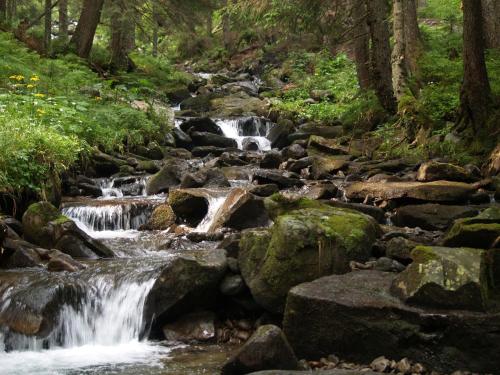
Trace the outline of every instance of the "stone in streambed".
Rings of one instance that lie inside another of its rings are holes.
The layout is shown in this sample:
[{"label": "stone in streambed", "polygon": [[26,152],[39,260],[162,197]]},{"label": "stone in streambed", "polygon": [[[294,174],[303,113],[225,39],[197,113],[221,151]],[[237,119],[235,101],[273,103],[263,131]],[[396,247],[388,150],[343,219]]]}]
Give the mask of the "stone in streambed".
[{"label": "stone in streambed", "polygon": [[220,290],[223,295],[228,296],[235,296],[242,293],[245,289],[246,286],[243,279],[240,275],[234,274],[236,275],[227,275],[222,282],[220,286]]},{"label": "stone in streambed", "polygon": [[234,139],[219,135],[207,132],[192,131],[190,134],[191,137],[195,146],[213,146],[223,148],[233,148],[237,149],[237,143]]},{"label": "stone in streambed", "polygon": [[182,176],[189,170],[189,166],[186,160],[176,158],[172,158],[167,160],[165,164],[160,171],[151,177],[147,182],[146,187],[146,191],[148,195],[152,195],[164,192],[168,192],[169,189],[179,186],[181,182]]},{"label": "stone in streambed", "polygon": [[211,312],[194,312],[186,315],[171,323],[167,323],[163,328],[163,332],[166,339],[170,341],[175,341],[187,343],[194,341],[199,341],[204,342],[209,341],[215,338],[215,314]]},{"label": "stone in streambed", "polygon": [[210,118],[205,117],[203,118],[194,118],[184,121],[180,126],[181,130],[188,134],[193,131],[200,132],[206,132],[222,136],[223,133],[220,127]]},{"label": "stone in streambed", "polygon": [[256,170],[253,175],[253,181],[254,181],[261,185],[270,184],[274,184],[278,185],[282,189],[289,188],[297,186],[299,187],[305,184],[300,180],[299,176],[291,172],[285,172],[274,170]]},{"label": "stone in streambed", "polygon": [[276,150],[272,150],[267,152],[266,152],[261,162],[260,163],[260,168],[267,169],[277,169],[283,161],[283,158],[280,151]]},{"label": "stone in streambed", "polygon": [[412,252],[413,263],[393,281],[392,292],[408,304],[438,308],[477,310],[485,310],[489,304],[489,300],[492,293],[488,284],[488,265],[485,251],[479,249],[434,247],[418,246]]},{"label": "stone in streambed", "polygon": [[302,199],[296,202],[283,205],[268,212],[275,222],[271,228],[244,232],[240,244],[239,261],[241,272],[255,299],[260,305],[272,312],[279,313],[283,311],[287,292],[292,287],[305,281],[309,281],[324,275],[348,272],[350,261],[364,262],[369,258],[372,246],[379,231],[378,224],[370,217],[354,211],[327,206],[317,201]]},{"label": "stone in streambed", "polygon": [[188,173],[183,176],[181,181],[180,188],[194,188],[209,187],[213,188],[220,187],[230,187],[230,184],[224,174],[220,169],[216,168],[205,168],[193,173]]},{"label": "stone in streambed", "polygon": [[299,369],[299,365],[298,361],[281,329],[272,325],[264,325],[259,328],[238,352],[225,363],[221,371],[222,375],[243,375],[255,371],[274,369],[293,370]]},{"label": "stone in streambed", "polygon": [[421,182],[427,182],[445,180],[452,181],[467,182],[471,180],[471,176],[466,169],[452,164],[431,161],[421,165],[417,173],[417,180]]},{"label": "stone in streambed", "polygon": [[367,182],[356,182],[348,186],[345,191],[347,199],[362,200],[368,198],[384,200],[413,201],[423,201],[441,203],[466,202],[476,190],[474,186],[466,183],[447,181],[437,181],[428,183],[414,182],[389,182],[385,183]]},{"label": "stone in streambed", "polygon": [[181,252],[165,266],[152,288],[145,302],[145,312],[146,322],[154,319],[153,324],[154,328],[162,327],[169,321],[188,312],[213,305],[215,301],[220,283],[226,273],[227,265],[226,251],[220,249],[210,249],[206,250],[193,250]]},{"label": "stone in streambed", "polygon": [[410,205],[401,207],[397,209],[392,219],[395,225],[402,227],[419,227],[426,230],[445,230],[457,219],[473,216],[478,214],[477,208],[466,206],[459,206],[432,204],[424,204],[422,205]]},{"label": "stone in streambed", "polygon": [[171,192],[168,198],[168,203],[177,217],[182,220],[193,226],[198,225],[203,219],[207,213],[209,205],[208,201],[210,194],[206,189],[179,189]]},{"label": "stone in streambed", "polygon": [[495,243],[500,236],[500,207],[491,207],[474,217],[456,220],[454,224],[445,236],[443,242],[444,246],[461,247],[461,246],[488,249]]},{"label": "stone in streambed", "polygon": [[155,208],[151,215],[151,216],[147,223],[140,229],[145,230],[168,230],[171,226],[175,224],[176,220],[176,216],[174,212],[169,204],[162,204]]},{"label": "stone in streambed", "polygon": [[500,366],[498,333],[500,328],[500,313],[486,313],[458,310],[435,310],[409,306],[390,293],[396,274],[374,271],[358,271],[342,275],[329,276],[297,286],[291,290],[288,296],[284,320],[284,331],[297,355],[303,358],[319,358],[334,353],[347,360],[362,363],[369,363],[375,358],[382,356],[390,358],[408,358],[436,371],[447,372],[451,369],[459,368],[480,373],[495,373]]}]

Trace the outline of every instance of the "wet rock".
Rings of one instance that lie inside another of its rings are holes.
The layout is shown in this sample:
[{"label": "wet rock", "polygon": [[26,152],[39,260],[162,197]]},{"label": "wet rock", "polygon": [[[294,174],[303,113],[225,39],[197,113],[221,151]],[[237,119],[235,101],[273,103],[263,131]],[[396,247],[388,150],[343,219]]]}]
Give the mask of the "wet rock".
[{"label": "wet rock", "polygon": [[174,135],[171,133],[165,133],[163,136],[163,140],[161,144],[164,146],[169,147],[175,148],[176,146],[176,141]]},{"label": "wet rock", "polygon": [[289,120],[280,120],[277,125],[272,128],[267,136],[271,143],[272,148],[276,148],[280,149],[285,147],[290,144],[288,137],[295,129],[295,125]]},{"label": "wet rock", "polygon": [[185,121],[180,125],[180,129],[189,135],[192,131],[201,132],[206,132],[222,136],[223,134],[221,129],[212,119],[205,117],[201,118],[193,118]]},{"label": "wet rock", "polygon": [[417,180],[421,182],[427,182],[444,180],[451,181],[455,181],[466,182],[471,180],[471,176],[469,174],[464,168],[451,164],[447,163],[443,163],[432,161],[422,164],[420,167],[417,174]]},{"label": "wet rock", "polygon": [[229,182],[222,171],[217,168],[205,168],[193,173],[188,173],[184,175],[181,181],[180,188],[195,188],[208,187],[212,188],[225,187],[231,187]]},{"label": "wet rock", "polygon": [[255,196],[244,189],[239,188],[231,190],[224,203],[214,218],[213,223],[207,232],[212,232],[223,227],[225,227],[240,230],[257,227],[265,226],[269,223],[269,218],[262,199]]},{"label": "wet rock", "polygon": [[313,165],[315,158],[310,157],[306,157],[301,159],[287,163],[286,168],[287,170],[292,172],[299,173],[304,169],[309,167]]},{"label": "wet rock", "polygon": [[[241,234],[239,233],[231,233],[233,234],[228,234],[221,242],[218,247],[226,250],[228,257],[236,258],[238,257],[239,249],[239,243],[241,238]],[[235,272],[232,268],[230,269],[234,272]]]},{"label": "wet rock", "polygon": [[328,276],[293,288],[289,293],[284,321],[284,332],[298,356],[308,358],[317,358],[334,352],[343,358],[362,363],[369,363],[378,356],[386,356],[390,358],[409,358],[437,371],[449,372],[449,369],[460,368],[482,373],[495,372],[500,364],[500,359],[495,354],[500,346],[497,333],[500,325],[499,314],[448,310],[426,310],[406,305],[389,292],[396,274],[374,271],[359,271],[341,275]]},{"label": "wet rock", "polygon": [[380,257],[374,264],[373,269],[378,271],[389,272],[401,272],[405,270],[406,268],[404,265],[395,260],[385,257]]},{"label": "wet rock", "polygon": [[290,188],[297,186],[299,187],[305,184],[300,180],[299,176],[290,172],[285,172],[274,170],[256,170],[253,175],[253,181],[254,181],[261,185],[272,184],[278,185],[280,189]]},{"label": "wet rock", "polygon": [[0,257],[0,267],[8,269],[15,268],[22,268],[37,267],[41,265],[42,260],[34,245],[22,240],[7,239],[4,242],[3,246],[5,254]]},{"label": "wet rock", "polygon": [[277,150],[271,150],[265,154],[261,162],[260,163],[260,167],[266,169],[277,169],[283,161],[283,159],[281,154],[282,153]]},{"label": "wet rock", "polygon": [[284,334],[278,327],[271,325],[266,325],[260,327],[240,350],[224,364],[221,374],[226,375],[240,375],[247,374],[253,371],[258,371],[272,369],[294,370],[299,369],[298,361]]},{"label": "wet rock", "polygon": [[248,151],[258,151],[259,149],[259,145],[257,141],[251,138],[247,138],[243,140],[242,145],[243,150]]},{"label": "wet rock", "polygon": [[189,98],[191,98],[191,94],[188,88],[186,87],[175,87],[177,88],[170,89],[165,92],[165,96],[166,96],[170,103],[177,104]]},{"label": "wet rock", "polygon": [[49,261],[47,265],[48,271],[53,272],[75,272],[87,268],[83,264],[77,261],[67,254],[65,254],[58,250],[53,249],[48,253]]},{"label": "wet rock", "polygon": [[212,108],[211,102],[212,100],[221,96],[220,94],[212,93],[206,93],[208,94],[199,95],[195,97],[191,97],[186,99],[180,103],[181,110],[190,110],[195,113],[202,114],[209,112]]},{"label": "wet rock", "polygon": [[308,123],[300,126],[296,132],[289,135],[289,140],[293,142],[294,141],[304,139],[308,139],[312,135],[320,136],[324,138],[331,139],[340,137],[343,133],[343,126],[326,126],[318,125],[314,123]]},{"label": "wet rock", "polygon": [[228,296],[235,296],[241,293],[245,290],[245,284],[242,277],[239,275],[227,275],[223,280],[220,286],[220,290],[223,295]]},{"label": "wet rock", "polygon": [[80,195],[85,196],[94,197],[98,197],[102,196],[102,192],[101,188],[100,188],[94,184],[92,184],[80,182],[77,186],[79,190]]},{"label": "wet rock", "polygon": [[225,251],[220,249],[211,249],[207,250],[193,250],[180,252],[174,259],[167,264],[153,286],[145,302],[145,321],[153,321],[153,327],[162,327],[169,321],[188,312],[212,305],[215,301],[220,283],[226,272],[227,264]]},{"label": "wet rock", "polygon": [[76,226],[74,222],[65,216],[60,214],[58,210],[48,202],[40,202],[31,205],[24,214],[22,219],[24,232],[24,237],[29,241],[42,247],[49,248],[56,248],[72,256],[86,258],[113,257],[114,253],[108,248],[97,240],[93,239]]},{"label": "wet rock", "polygon": [[210,103],[211,109],[210,113],[212,117],[223,118],[227,118],[245,116],[266,115],[268,111],[268,102],[255,97],[250,96],[244,92],[239,92],[219,98],[212,99]]},{"label": "wet rock", "polygon": [[176,128],[172,129],[172,134],[175,140],[176,146],[179,147],[185,148],[189,150],[193,148],[192,141],[191,137],[180,129]]},{"label": "wet rock", "polygon": [[269,229],[243,232],[240,244],[239,261],[242,274],[256,301],[269,311],[279,313],[283,311],[287,292],[292,287],[302,282],[312,280],[323,275],[344,273],[350,270],[349,263],[354,260],[362,262],[368,260],[372,246],[379,230],[378,226],[372,218],[354,211],[331,207],[316,201],[304,199],[294,203],[295,207],[290,206],[269,212],[276,223]]},{"label": "wet rock", "polygon": [[241,81],[239,82],[235,82],[227,83],[222,86],[222,89],[225,90],[230,93],[236,93],[242,91],[251,96],[257,96],[258,94],[258,89],[254,83],[250,81]]},{"label": "wet rock", "polygon": [[219,147],[211,146],[197,146],[192,149],[192,155],[196,157],[205,157],[209,155],[218,156],[222,155],[223,153],[227,151],[227,150],[228,149]]},{"label": "wet rock", "polygon": [[249,192],[257,196],[263,197],[267,197],[279,192],[279,188],[278,185],[274,184],[268,184],[266,185],[257,185],[250,188]]},{"label": "wet rock", "polygon": [[284,157],[288,159],[299,159],[303,158],[307,156],[307,153],[305,149],[301,146],[297,144],[292,144],[292,145],[284,149],[283,152]]},{"label": "wet rock", "polygon": [[500,207],[491,207],[474,217],[456,220],[453,226],[446,234],[443,240],[444,246],[459,247],[470,247],[488,249],[492,246],[500,235]]},{"label": "wet rock", "polygon": [[181,159],[174,158],[167,160],[165,164],[161,170],[156,174],[151,177],[147,182],[146,187],[146,191],[148,195],[157,194],[163,192],[168,192],[172,188],[178,187],[180,185],[182,177],[185,173],[189,171],[189,166],[187,161]]},{"label": "wet rock", "polygon": [[233,148],[237,149],[237,143],[234,139],[219,135],[206,132],[193,131],[190,135],[193,141],[193,144],[197,146],[213,146],[223,148]]},{"label": "wet rock", "polygon": [[212,242],[221,241],[224,237],[224,233],[220,232],[211,233],[199,232],[191,232],[186,235],[186,236],[189,240],[196,243],[200,243],[204,241]]},{"label": "wet rock", "polygon": [[371,182],[356,182],[348,186],[345,191],[347,199],[364,200],[368,198],[383,200],[437,202],[435,203],[446,202],[452,203],[466,202],[475,191],[475,186],[459,182],[443,181],[436,181],[427,183],[415,182],[391,182],[383,184]]},{"label": "wet rock", "polygon": [[168,230],[171,226],[175,224],[176,220],[176,216],[170,205],[166,204],[162,204],[155,208],[150,218],[143,228],[140,229],[145,230]]},{"label": "wet rock", "polygon": [[164,335],[167,340],[188,343],[195,341],[199,341],[204,342],[212,340],[215,338],[215,314],[211,312],[196,312],[183,316],[174,322],[166,324],[163,328]]},{"label": "wet rock", "polygon": [[412,260],[411,255],[411,251],[419,244],[406,238],[397,236],[393,238],[386,242],[386,256],[391,257],[389,258],[395,259],[401,262],[408,263]]},{"label": "wet rock", "polygon": [[335,174],[342,170],[346,170],[350,163],[349,161],[350,157],[346,157],[345,155],[325,156],[315,155],[317,156],[312,157],[311,177],[314,179],[328,178],[331,174]]},{"label": "wet rock", "polygon": [[92,164],[95,171],[98,177],[107,177],[119,172],[121,167],[127,165],[127,162],[108,154],[106,154],[97,150],[94,150],[92,156]]},{"label": "wet rock", "polygon": [[433,204],[424,204],[422,205],[414,205],[404,206],[397,209],[392,219],[395,225],[403,227],[419,227],[426,230],[446,230],[456,219],[474,216],[478,214],[477,208],[465,206],[457,206]]},{"label": "wet rock", "polygon": [[178,189],[170,193],[168,199],[169,204],[178,218],[194,227],[199,224],[208,212],[208,200],[210,196],[210,193],[204,189]]}]

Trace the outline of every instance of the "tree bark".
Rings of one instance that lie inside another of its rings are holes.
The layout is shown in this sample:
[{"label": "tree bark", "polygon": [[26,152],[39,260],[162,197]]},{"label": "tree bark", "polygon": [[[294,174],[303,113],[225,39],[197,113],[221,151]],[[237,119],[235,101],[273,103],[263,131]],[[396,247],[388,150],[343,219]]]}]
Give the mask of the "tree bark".
[{"label": "tree bark", "polygon": [[88,58],[93,44],[93,41],[98,24],[99,24],[104,0],[84,0],[81,14],[73,36],[70,42],[74,49],[77,55],[83,58]]},{"label": "tree bark", "polygon": [[44,47],[44,51],[46,55],[49,55],[51,51],[52,24],[52,0],[45,0],[45,6],[44,11],[45,9],[44,18],[45,22],[44,23],[44,41],[43,45]]},{"label": "tree bark", "polygon": [[126,5],[124,1],[120,1],[113,5],[111,16],[111,41],[110,45],[111,51],[111,70],[130,70],[133,66],[128,55],[130,51],[134,48],[135,40],[135,23],[132,11],[130,7]]},{"label": "tree bark", "polygon": [[0,22],[2,22],[6,20],[7,18],[7,0],[0,0]]},{"label": "tree bark", "polygon": [[500,47],[500,21],[498,18],[500,15],[498,11],[500,10],[500,5],[498,0],[481,0],[482,4],[483,18],[483,28],[485,44],[485,48],[496,48]]},{"label": "tree bark", "polygon": [[59,5],[58,11],[59,23],[59,38],[65,41],[67,40],[69,35],[68,32],[68,0],[60,0]]},{"label": "tree bark", "polygon": [[459,120],[459,130],[464,130],[467,126],[472,125],[475,131],[485,126],[489,113],[491,102],[491,92],[485,60],[484,51],[483,18],[481,1],[473,0],[463,0],[464,26],[463,36],[464,42],[464,54],[463,58],[464,62],[464,77],[461,90],[461,110]]},{"label": "tree bark", "polygon": [[399,101],[406,91],[408,74],[405,46],[406,46],[405,39],[405,33],[404,0],[394,0],[393,9],[394,31],[394,46],[392,54],[392,86],[397,100]]},{"label": "tree bark", "polygon": [[358,81],[361,89],[367,89],[371,88],[369,43],[369,35],[370,37],[368,26],[366,20],[366,12],[367,14],[366,6],[363,0],[351,0],[352,17],[352,47],[357,73]]},{"label": "tree bark", "polygon": [[396,102],[394,96],[392,85],[391,51],[390,42],[390,36],[388,24],[388,5],[386,0],[366,0],[368,22],[371,38],[371,56],[372,78],[377,95],[382,106],[389,112],[394,113],[396,109]]},{"label": "tree bark", "polygon": [[416,75],[418,71],[418,59],[419,59],[423,49],[421,39],[421,35],[418,22],[417,4],[415,0],[403,0],[404,8],[403,7],[404,15],[404,25],[405,47],[405,52],[407,63],[408,72],[412,76]]}]

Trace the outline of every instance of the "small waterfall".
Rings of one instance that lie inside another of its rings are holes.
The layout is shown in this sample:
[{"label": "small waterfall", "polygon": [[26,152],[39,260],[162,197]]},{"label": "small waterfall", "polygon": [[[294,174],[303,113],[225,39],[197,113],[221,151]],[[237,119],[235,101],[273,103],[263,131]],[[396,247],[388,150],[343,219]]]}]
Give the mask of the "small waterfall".
[{"label": "small waterfall", "polygon": [[124,202],[123,204],[109,205],[83,206],[70,206],[62,209],[62,213],[75,221],[82,229],[88,233],[105,231],[134,230],[139,229],[140,226],[146,223],[156,205],[147,202],[143,203],[128,203]]},{"label": "small waterfall", "polygon": [[202,221],[198,225],[195,230],[197,232],[208,232],[210,229],[214,221],[217,217],[219,211],[225,203],[227,196],[218,196],[216,197],[208,197],[208,211],[206,215]]},{"label": "small waterfall", "polygon": [[244,149],[247,143],[253,142],[253,143],[257,144],[259,150],[265,151],[271,149],[271,142],[267,137],[273,125],[272,123],[267,120],[255,117],[251,117],[248,118],[217,120],[216,122],[223,132],[225,136],[236,140],[239,149]]},{"label": "small waterfall", "polygon": [[125,196],[146,196],[146,186],[149,176],[137,177],[133,176],[131,177],[109,178],[103,178],[95,180],[97,184],[101,189],[103,193],[102,199],[121,198]]}]

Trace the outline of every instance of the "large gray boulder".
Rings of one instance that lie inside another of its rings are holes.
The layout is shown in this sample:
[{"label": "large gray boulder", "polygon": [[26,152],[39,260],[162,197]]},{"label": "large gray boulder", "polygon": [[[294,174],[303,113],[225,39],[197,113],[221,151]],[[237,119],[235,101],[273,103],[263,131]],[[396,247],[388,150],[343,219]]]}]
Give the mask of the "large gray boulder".
[{"label": "large gray boulder", "polygon": [[406,358],[419,362],[436,371],[446,372],[456,369],[460,369],[483,373],[495,373],[500,366],[500,358],[497,354],[500,349],[498,334],[500,327],[500,313],[482,313],[459,310],[434,310],[408,306],[390,293],[396,275],[377,271],[359,271],[341,275],[330,276],[299,285],[291,290],[288,296],[284,320],[284,331],[297,355],[304,358],[317,358],[334,353],[348,360],[369,364],[375,357],[384,356],[391,358]]},{"label": "large gray boulder", "polygon": [[157,194],[163,192],[168,192],[172,188],[179,186],[182,178],[185,173],[189,171],[189,166],[188,162],[182,159],[172,158],[167,160],[165,164],[160,171],[151,177],[147,182],[146,187],[146,191],[148,195]]}]

